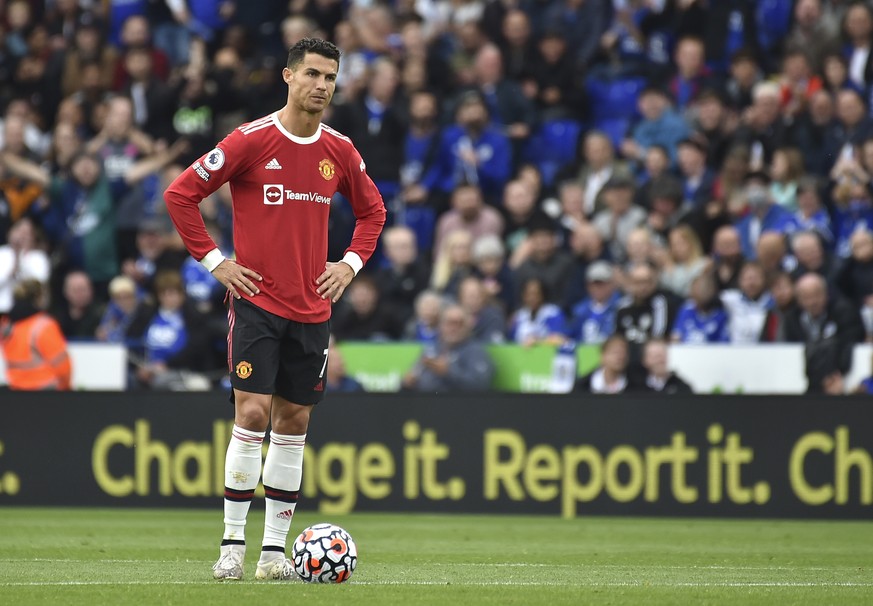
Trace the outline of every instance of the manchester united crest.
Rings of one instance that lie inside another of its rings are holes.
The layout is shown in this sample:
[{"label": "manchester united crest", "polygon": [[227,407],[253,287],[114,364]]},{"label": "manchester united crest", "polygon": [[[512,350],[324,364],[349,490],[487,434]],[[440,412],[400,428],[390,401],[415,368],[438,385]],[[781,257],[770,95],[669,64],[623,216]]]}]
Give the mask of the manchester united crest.
[{"label": "manchester united crest", "polygon": [[252,371],[252,364],[246,361],[240,361],[236,366],[236,373],[239,378],[243,379],[247,379],[251,375]]},{"label": "manchester united crest", "polygon": [[335,173],[335,165],[328,159],[324,159],[319,162],[318,168],[319,172],[324,179],[328,181],[334,177]]}]

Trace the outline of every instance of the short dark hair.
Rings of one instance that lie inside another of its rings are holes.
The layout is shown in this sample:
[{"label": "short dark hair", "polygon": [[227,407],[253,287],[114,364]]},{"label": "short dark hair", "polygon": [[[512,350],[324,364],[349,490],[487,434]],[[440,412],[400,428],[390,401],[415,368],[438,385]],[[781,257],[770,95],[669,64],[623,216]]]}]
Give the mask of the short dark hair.
[{"label": "short dark hair", "polygon": [[298,65],[304,58],[307,53],[311,53],[319,55],[335,61],[339,64],[340,60],[341,52],[333,43],[319,38],[303,38],[293,45],[289,50],[286,66],[291,70]]}]

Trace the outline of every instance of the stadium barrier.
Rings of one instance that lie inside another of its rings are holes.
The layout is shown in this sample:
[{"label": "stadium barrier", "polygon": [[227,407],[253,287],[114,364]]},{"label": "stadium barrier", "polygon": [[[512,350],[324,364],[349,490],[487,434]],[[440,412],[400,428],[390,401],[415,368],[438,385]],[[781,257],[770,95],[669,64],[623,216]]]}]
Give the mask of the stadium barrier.
[{"label": "stadium barrier", "polygon": [[[302,506],[328,515],[354,511],[412,511],[551,514],[572,517],[582,515],[725,516],[871,519],[873,506],[873,407],[858,398],[721,396],[680,398],[541,396],[497,393],[452,397],[397,394],[332,395],[315,410],[305,460]],[[225,449],[231,430],[231,407],[224,394],[68,393],[2,393],[4,419],[0,429],[0,505],[221,507]]]},{"label": "stadium barrier", "polygon": [[[724,345],[671,345],[670,366],[692,385],[696,393],[799,394],[806,390],[802,346],[793,344],[767,344],[752,346]],[[403,375],[413,366],[421,351],[421,345],[405,343],[369,343],[347,342],[340,345],[347,372],[359,380],[370,392],[394,392],[399,391]],[[523,347],[509,344],[490,346],[489,350],[497,369],[493,385],[494,389],[507,392],[546,393],[550,391],[555,348],[550,346]],[[122,346],[90,343],[75,343],[70,345],[73,368],[73,385],[75,390],[124,390],[127,384],[127,352]],[[855,346],[853,366],[846,380],[847,389],[852,389],[862,380],[871,375],[872,344]],[[599,349],[595,346],[582,346],[577,351],[579,376],[591,371],[599,362]],[[0,386],[5,382],[5,367],[0,354]]]}]

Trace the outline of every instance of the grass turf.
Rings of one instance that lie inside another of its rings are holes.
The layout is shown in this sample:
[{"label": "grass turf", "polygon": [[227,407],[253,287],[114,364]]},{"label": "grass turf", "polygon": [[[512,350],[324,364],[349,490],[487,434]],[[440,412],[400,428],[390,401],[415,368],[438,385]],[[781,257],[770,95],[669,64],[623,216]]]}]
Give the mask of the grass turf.
[{"label": "grass turf", "polygon": [[[210,580],[221,530],[221,511],[172,510],[0,508],[0,604],[111,605],[268,603],[272,600],[312,599],[328,604],[382,605],[395,604],[637,604],[873,604],[873,522],[839,522],[599,518],[562,519],[549,517],[373,514],[331,516],[329,521],[345,526],[359,545],[359,566],[350,583],[339,586],[255,582],[253,577],[263,519],[255,504],[249,523],[249,551],[244,581],[221,583]],[[293,534],[323,518],[303,511],[294,518]]]}]

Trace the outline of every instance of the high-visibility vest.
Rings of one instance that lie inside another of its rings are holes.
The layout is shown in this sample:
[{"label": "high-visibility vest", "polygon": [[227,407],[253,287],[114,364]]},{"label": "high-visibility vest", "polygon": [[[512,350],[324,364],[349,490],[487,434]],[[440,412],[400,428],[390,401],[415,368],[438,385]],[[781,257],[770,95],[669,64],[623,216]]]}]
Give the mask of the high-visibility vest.
[{"label": "high-visibility vest", "polygon": [[20,390],[69,390],[71,385],[71,363],[67,350],[67,343],[56,320],[44,312],[40,312],[2,327],[0,335],[6,367],[7,381],[10,388]]}]

